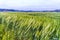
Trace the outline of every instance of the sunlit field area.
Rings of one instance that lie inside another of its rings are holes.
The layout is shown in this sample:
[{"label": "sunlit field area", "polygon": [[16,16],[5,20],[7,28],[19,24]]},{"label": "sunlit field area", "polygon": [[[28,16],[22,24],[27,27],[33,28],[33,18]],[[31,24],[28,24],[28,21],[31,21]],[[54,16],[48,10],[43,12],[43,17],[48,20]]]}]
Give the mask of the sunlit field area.
[{"label": "sunlit field area", "polygon": [[60,40],[60,13],[58,12],[0,12],[0,40]]}]

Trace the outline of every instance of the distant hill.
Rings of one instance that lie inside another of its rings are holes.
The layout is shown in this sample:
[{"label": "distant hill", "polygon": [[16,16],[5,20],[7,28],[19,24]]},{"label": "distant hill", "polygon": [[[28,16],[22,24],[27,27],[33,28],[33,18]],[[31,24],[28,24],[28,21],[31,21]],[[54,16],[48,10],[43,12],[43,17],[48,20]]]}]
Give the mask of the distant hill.
[{"label": "distant hill", "polygon": [[57,10],[45,10],[41,12],[60,12],[60,9],[55,9]]},{"label": "distant hill", "polygon": [[0,9],[0,12],[12,11],[13,12],[19,12],[19,10],[9,9]]},{"label": "distant hill", "polygon": [[39,11],[29,10],[25,11],[27,10],[21,10],[9,9],[0,9],[0,12],[60,12],[60,9],[52,10],[47,10]]},{"label": "distant hill", "polygon": [[0,12],[37,12],[39,11],[29,10],[21,10],[9,9],[0,9]]},{"label": "distant hill", "polygon": [[56,12],[60,12],[60,8],[59,10],[53,10]]}]

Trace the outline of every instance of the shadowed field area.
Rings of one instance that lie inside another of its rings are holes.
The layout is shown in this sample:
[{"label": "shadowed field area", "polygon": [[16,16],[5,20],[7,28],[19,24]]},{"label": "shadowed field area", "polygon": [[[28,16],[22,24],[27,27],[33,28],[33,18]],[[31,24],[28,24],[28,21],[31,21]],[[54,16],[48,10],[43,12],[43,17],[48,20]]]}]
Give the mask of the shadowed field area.
[{"label": "shadowed field area", "polygon": [[0,12],[0,40],[60,40],[60,13],[56,12]]}]

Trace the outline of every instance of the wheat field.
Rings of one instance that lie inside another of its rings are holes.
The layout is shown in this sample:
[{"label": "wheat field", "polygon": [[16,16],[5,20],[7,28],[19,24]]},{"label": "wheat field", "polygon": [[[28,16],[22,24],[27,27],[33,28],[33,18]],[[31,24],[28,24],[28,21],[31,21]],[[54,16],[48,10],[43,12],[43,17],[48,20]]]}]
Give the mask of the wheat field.
[{"label": "wheat field", "polygon": [[60,40],[60,13],[54,12],[0,12],[0,40]]}]

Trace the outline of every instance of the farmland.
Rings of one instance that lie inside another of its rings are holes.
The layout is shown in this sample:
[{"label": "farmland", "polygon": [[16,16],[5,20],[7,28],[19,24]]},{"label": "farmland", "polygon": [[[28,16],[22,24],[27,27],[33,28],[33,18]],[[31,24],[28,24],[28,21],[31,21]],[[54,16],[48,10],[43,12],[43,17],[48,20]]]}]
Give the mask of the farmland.
[{"label": "farmland", "polygon": [[60,40],[60,13],[58,12],[0,12],[0,40]]}]

